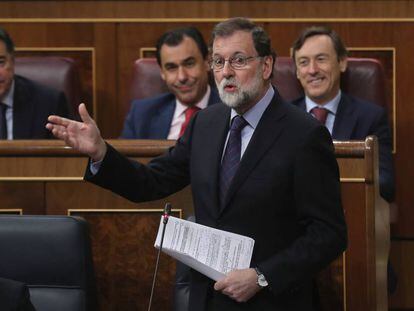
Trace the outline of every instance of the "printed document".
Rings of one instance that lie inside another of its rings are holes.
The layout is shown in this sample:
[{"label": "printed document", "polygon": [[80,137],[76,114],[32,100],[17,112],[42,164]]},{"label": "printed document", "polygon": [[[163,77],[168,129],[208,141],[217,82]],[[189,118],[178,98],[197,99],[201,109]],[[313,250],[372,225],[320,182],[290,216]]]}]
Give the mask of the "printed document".
[{"label": "printed document", "polygon": [[[225,231],[216,229],[170,216],[166,226],[163,244],[162,251],[216,281],[220,280],[229,272],[236,269],[242,269],[249,268],[254,245],[254,240],[248,237]],[[163,227],[163,218],[162,216],[155,244],[155,248],[159,248]]]}]

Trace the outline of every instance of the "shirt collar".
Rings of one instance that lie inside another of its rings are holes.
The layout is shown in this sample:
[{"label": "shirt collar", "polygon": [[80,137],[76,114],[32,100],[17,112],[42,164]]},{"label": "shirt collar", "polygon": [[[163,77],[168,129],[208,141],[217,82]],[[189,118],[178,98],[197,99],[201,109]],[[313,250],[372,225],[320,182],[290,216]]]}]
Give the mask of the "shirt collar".
[{"label": "shirt collar", "polygon": [[14,96],[15,82],[13,78],[12,84],[10,88],[10,89],[7,94],[2,101],[2,103],[6,105],[9,108],[13,107],[13,100]]},{"label": "shirt collar", "polygon": [[[209,85],[207,87],[207,91],[199,102],[195,104],[195,106],[201,109],[203,109],[207,107],[209,98],[210,97],[211,89]],[[176,103],[175,116],[178,117],[182,115],[188,107],[188,105],[186,105],[180,102],[178,98],[176,98]]]},{"label": "shirt collar", "polygon": [[[270,103],[275,93],[274,89],[273,88],[270,84],[269,88],[264,96],[260,99],[258,103],[256,104],[246,112],[243,115],[244,118],[253,129],[255,129],[261,118],[264,112]],[[237,115],[238,115],[236,111],[233,108],[231,111],[231,117],[230,121]]]},{"label": "shirt collar", "polygon": [[321,105],[316,103],[306,96],[305,98],[306,106],[306,111],[309,113],[313,108],[318,107],[324,108],[328,110],[331,113],[335,115],[337,111],[341,96],[341,90],[339,90],[337,95],[331,100],[326,103],[327,104]]}]

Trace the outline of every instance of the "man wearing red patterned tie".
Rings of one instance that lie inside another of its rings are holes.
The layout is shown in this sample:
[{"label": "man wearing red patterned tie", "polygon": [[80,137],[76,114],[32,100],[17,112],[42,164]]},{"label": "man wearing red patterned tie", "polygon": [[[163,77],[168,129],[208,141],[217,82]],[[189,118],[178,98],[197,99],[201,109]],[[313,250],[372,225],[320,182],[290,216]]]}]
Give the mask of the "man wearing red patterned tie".
[{"label": "man wearing red patterned tie", "polygon": [[[347,64],[347,50],[338,34],[334,31],[326,27],[317,27],[313,26],[304,30],[293,44],[293,58],[296,65],[296,71],[297,77],[301,83],[306,96],[296,100],[292,103],[311,113],[317,119],[326,126],[335,140],[363,140],[370,135],[377,136],[379,144],[379,162],[380,194],[387,201],[392,204],[395,196],[394,169],[392,155],[392,139],[386,111],[378,105],[353,97],[340,91],[340,74],[346,70]],[[391,266],[388,264],[388,289],[391,293],[396,290],[397,278]]]},{"label": "man wearing red patterned tie", "polygon": [[210,87],[209,78],[208,49],[200,32],[195,27],[187,27],[168,31],[159,38],[156,47],[156,56],[161,69],[161,77],[165,82],[170,92],[149,99],[133,101],[122,131],[121,138],[136,139],[177,139],[182,136],[192,116],[199,110],[219,101],[218,95],[215,89]]},{"label": "man wearing red patterned tie", "polygon": [[296,66],[296,74],[304,90],[306,96],[295,100],[293,103],[310,113],[327,127],[331,134],[333,139],[340,140],[363,140],[370,135],[376,135],[379,141],[380,183],[381,196],[389,202],[394,201],[395,190],[394,181],[394,172],[392,156],[392,139],[386,111],[378,105],[353,97],[340,91],[340,74],[346,70],[347,64],[347,50],[338,34],[334,31],[326,27],[310,27],[303,31],[293,45],[293,56]]}]

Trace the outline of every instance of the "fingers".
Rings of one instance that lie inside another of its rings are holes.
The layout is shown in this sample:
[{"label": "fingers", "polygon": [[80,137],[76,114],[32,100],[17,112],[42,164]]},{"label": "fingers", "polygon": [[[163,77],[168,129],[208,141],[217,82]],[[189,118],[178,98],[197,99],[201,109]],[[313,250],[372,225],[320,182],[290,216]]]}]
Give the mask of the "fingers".
[{"label": "fingers", "polygon": [[226,286],[225,279],[221,280],[217,282],[214,284],[214,288],[216,291],[220,291],[224,289]]},{"label": "fingers", "polygon": [[81,103],[79,106],[78,110],[82,121],[85,123],[89,123],[93,122],[93,120],[89,114],[84,103]]},{"label": "fingers", "polygon": [[238,302],[244,302],[248,300],[258,292],[260,288],[256,283],[257,278],[255,270],[250,268],[251,269],[235,270],[231,271],[233,272],[228,273],[226,277],[219,281],[214,284],[214,289],[229,297]]},{"label": "fingers", "polygon": [[[65,127],[69,125],[69,123],[73,120],[68,119],[55,115],[50,115],[48,118],[48,124],[56,125],[65,126]],[[46,127],[48,128],[47,125]]]},{"label": "fingers", "polygon": [[65,127],[63,126],[56,125],[49,123],[46,126],[46,128],[50,130],[54,136],[60,139],[65,140],[66,140],[67,136],[67,132]]}]

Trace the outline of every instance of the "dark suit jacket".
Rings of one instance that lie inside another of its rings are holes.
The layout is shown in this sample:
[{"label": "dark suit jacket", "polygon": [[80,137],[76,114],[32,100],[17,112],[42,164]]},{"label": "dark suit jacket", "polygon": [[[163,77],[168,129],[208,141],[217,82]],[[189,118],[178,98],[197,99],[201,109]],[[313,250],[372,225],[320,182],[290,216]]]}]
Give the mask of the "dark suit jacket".
[{"label": "dark suit jacket", "polygon": [[63,93],[42,85],[20,76],[15,75],[15,84],[13,110],[13,139],[48,139],[53,137],[50,131],[45,128],[48,116],[53,114],[65,117],[71,117],[70,111],[65,97]]},{"label": "dark suit jacket", "polygon": [[0,278],[0,309],[3,311],[36,311],[30,301],[30,296],[29,291],[26,285],[20,282],[8,279]]},{"label": "dark suit jacket", "polygon": [[[377,105],[350,96],[342,92],[341,98],[334,123],[332,135],[333,139],[338,140],[364,140],[367,136],[372,135],[377,136],[379,144],[379,167],[380,189],[381,196],[389,202],[393,202],[395,195],[394,170],[392,155],[392,140],[390,127],[385,109]],[[292,103],[306,111],[305,98],[299,98]]]},{"label": "dark suit jacket", "polygon": [[201,111],[194,117],[182,138],[164,155],[155,159],[147,166],[128,160],[110,147],[97,174],[93,177],[88,169],[84,178],[134,201],[142,201],[158,199],[178,191],[191,182],[195,212],[197,222],[212,227],[252,237],[255,243],[251,266],[258,266],[268,280],[270,288],[261,291],[246,303],[240,304],[213,290],[213,282],[206,277],[193,271],[191,278],[189,311],[205,310],[207,302],[216,310],[312,310],[312,279],[315,274],[339,255],[346,247],[346,227],[340,197],[339,173],[329,132],[309,115],[292,105],[284,103],[276,93],[257,126],[230,187],[224,207],[220,210],[218,194],[218,180],[221,157],[229,125],[230,109],[223,105],[214,105]]},{"label": "dark suit jacket", "polygon": [[[174,94],[170,93],[166,93],[152,98],[141,100],[134,100],[131,104],[130,110],[125,120],[123,130],[120,138],[133,139],[167,139],[175,109],[176,103],[176,98]],[[208,106],[216,103],[220,101],[217,92],[214,88],[211,88],[210,99],[209,97]]]}]

